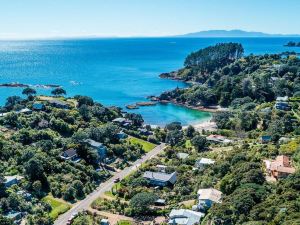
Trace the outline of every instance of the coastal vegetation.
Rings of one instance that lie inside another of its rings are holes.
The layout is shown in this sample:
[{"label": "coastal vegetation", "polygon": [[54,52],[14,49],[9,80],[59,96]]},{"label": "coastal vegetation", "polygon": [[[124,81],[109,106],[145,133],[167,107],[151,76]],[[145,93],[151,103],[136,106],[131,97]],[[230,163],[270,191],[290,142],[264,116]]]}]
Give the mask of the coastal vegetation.
[{"label": "coastal vegetation", "polygon": [[[0,126],[1,130],[0,141],[0,219],[11,225],[13,221],[8,215],[16,213],[26,217],[27,224],[52,224],[55,219],[70,208],[72,204],[83,199],[101,183],[111,176],[110,170],[116,170],[124,167],[142,156],[147,151],[149,151],[156,145],[141,139],[146,138],[137,131],[143,124],[143,120],[140,115],[124,113],[118,107],[106,107],[93,101],[90,97],[82,96],[76,96],[72,98],[65,98],[60,96],[66,93],[62,88],[55,88],[52,94],[56,97],[46,96],[35,96],[36,92],[33,88],[26,87],[22,93],[28,97],[24,99],[18,96],[12,96],[8,98],[6,104],[1,108],[0,119]],[[113,122],[117,117],[127,122],[126,126],[117,122]],[[135,135],[128,140],[124,137],[127,133]]]},{"label": "coastal vegetation", "polygon": [[[188,56],[184,68],[174,72],[162,74],[161,77],[193,82],[192,86],[184,89],[177,89],[163,93],[159,98],[161,102],[171,102],[195,108],[210,107],[219,105],[223,106],[223,111],[214,113],[213,120],[217,125],[218,129],[214,131],[202,130],[197,130],[191,126],[184,129],[181,124],[176,122],[169,124],[163,129],[156,129],[153,136],[156,140],[165,142],[169,144],[162,154],[150,160],[127,178],[121,181],[117,188],[113,188],[110,195],[114,200],[97,200],[93,205],[94,209],[105,210],[143,220],[150,220],[154,221],[156,217],[171,215],[174,209],[191,209],[199,211],[205,215],[201,220],[201,224],[227,225],[236,224],[284,225],[300,223],[299,210],[299,200],[300,134],[300,121],[299,117],[300,103],[299,99],[300,83],[300,60],[293,54],[288,53],[256,56],[254,55],[242,56],[243,50],[239,44],[230,43],[213,46],[192,54]],[[291,172],[282,177],[274,177],[267,166],[266,160],[280,157],[286,160],[287,170]],[[196,199],[199,197],[199,190],[208,190],[213,189],[222,192],[222,198],[210,206],[205,205]],[[165,185],[155,180],[155,176],[167,177],[176,172],[176,181]],[[228,56],[226,61],[218,62],[224,55]],[[229,52],[239,51],[232,55]]]}]

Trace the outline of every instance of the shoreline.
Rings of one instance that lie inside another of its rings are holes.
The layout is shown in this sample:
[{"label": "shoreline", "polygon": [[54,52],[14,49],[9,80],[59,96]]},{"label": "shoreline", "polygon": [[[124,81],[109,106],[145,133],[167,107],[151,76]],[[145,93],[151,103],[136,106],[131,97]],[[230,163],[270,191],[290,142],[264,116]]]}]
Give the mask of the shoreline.
[{"label": "shoreline", "polygon": [[162,101],[157,101],[161,104],[169,104],[169,103],[180,106],[185,107],[189,109],[191,109],[203,112],[208,112],[213,113],[229,111],[228,110],[227,108],[223,108],[219,106],[203,107],[205,106],[192,106],[181,103],[179,103],[173,100],[160,100]]}]

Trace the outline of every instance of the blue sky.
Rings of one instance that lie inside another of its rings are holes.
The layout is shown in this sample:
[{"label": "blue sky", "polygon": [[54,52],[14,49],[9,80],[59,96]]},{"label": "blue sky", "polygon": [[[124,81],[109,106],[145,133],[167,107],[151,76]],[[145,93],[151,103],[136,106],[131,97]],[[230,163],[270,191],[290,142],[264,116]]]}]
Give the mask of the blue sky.
[{"label": "blue sky", "polygon": [[300,34],[300,0],[290,0],[286,1],[282,0],[1,0],[0,5],[0,39],[15,38],[34,38],[57,37],[92,36],[159,36],[181,34],[203,30],[218,29],[243,29],[249,31],[259,31],[271,33],[296,33]]}]

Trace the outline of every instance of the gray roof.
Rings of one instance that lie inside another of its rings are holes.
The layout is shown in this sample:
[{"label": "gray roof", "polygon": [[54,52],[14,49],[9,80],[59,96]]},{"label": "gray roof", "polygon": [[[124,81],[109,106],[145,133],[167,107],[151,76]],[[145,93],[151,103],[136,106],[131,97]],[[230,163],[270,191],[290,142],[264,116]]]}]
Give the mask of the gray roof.
[{"label": "gray roof", "polygon": [[196,212],[191,210],[185,209],[173,209],[169,215],[170,219],[168,223],[168,224],[173,225],[193,225],[200,222],[200,219],[205,216],[205,214],[200,212]]},{"label": "gray roof", "polygon": [[146,171],[143,176],[143,177],[147,179],[160,181],[165,182],[169,182],[173,184],[176,182],[177,178],[176,175],[178,174],[175,172],[171,173],[171,174],[159,172],[156,172]]},{"label": "gray roof", "polygon": [[121,118],[117,118],[113,120],[112,121],[112,122],[116,122],[121,123],[125,122],[127,120],[124,118],[119,117]]},{"label": "gray roof", "polygon": [[105,146],[101,143],[96,141],[95,141],[91,139],[86,139],[85,142],[89,144],[93,147],[97,148]]}]

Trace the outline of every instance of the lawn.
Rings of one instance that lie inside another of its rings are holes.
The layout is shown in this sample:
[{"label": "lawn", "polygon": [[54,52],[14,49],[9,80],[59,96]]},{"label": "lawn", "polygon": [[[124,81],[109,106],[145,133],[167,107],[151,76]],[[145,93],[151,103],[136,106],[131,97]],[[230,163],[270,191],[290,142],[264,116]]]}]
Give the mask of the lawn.
[{"label": "lawn", "polygon": [[52,219],[56,219],[60,214],[62,214],[70,209],[70,205],[66,203],[59,199],[57,199],[49,195],[48,195],[41,200],[50,204],[52,208],[51,213],[50,211],[49,215]]},{"label": "lawn", "polygon": [[129,141],[133,144],[138,144],[142,145],[142,146],[145,151],[145,152],[149,152],[150,151],[154,148],[156,147],[156,145],[152,143],[145,141],[144,140],[133,137],[129,137],[128,140]]},{"label": "lawn", "polygon": [[131,225],[131,222],[127,220],[122,220],[118,221],[117,225]]}]

